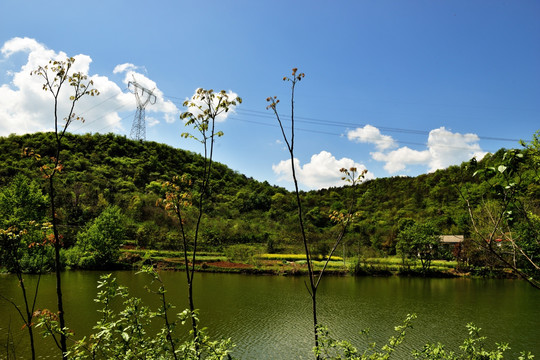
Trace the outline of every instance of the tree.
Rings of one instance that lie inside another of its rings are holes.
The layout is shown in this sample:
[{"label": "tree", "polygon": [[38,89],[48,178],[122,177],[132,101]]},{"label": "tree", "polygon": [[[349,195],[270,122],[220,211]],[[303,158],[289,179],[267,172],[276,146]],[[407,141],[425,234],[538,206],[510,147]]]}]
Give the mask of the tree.
[{"label": "tree", "polygon": [[[15,233],[23,232],[24,236],[17,236],[17,238],[23,238],[26,240],[17,247],[17,255],[13,254],[12,258],[6,257],[6,261],[0,260],[0,265],[4,265],[9,272],[15,272],[19,270],[24,273],[40,273],[52,269],[54,265],[51,254],[50,247],[29,247],[28,245],[32,243],[41,243],[43,235],[35,231],[35,224],[41,224],[45,222],[48,203],[48,197],[43,194],[36,181],[30,181],[24,176],[19,174],[13,179],[9,185],[3,188],[0,192],[0,229],[10,229]],[[12,246],[9,251],[6,249],[0,249],[0,251],[5,250],[8,252],[15,250]]]},{"label": "tree", "polygon": [[[311,252],[304,219],[303,208],[296,173],[294,152],[295,138],[295,119],[294,104],[295,88],[297,84],[305,77],[305,73],[298,73],[298,68],[293,68],[291,77],[284,76],[282,80],[291,82],[291,120],[290,135],[286,133],[283,123],[277,110],[277,106],[280,101],[276,96],[270,97],[266,99],[269,104],[266,108],[272,110],[278,122],[284,140],[289,151],[293,182],[295,187],[295,194],[300,232],[308,269],[309,285],[308,289],[312,302],[312,308],[314,339],[315,348],[319,347],[319,327],[317,315],[317,291],[324,272],[335,251],[341,242],[350,224],[354,218],[353,209],[356,203],[355,198],[355,187],[363,178],[367,172],[367,170],[360,172],[355,168],[347,169],[343,168],[339,171],[343,173],[342,179],[350,183],[352,191],[352,195],[350,199],[350,205],[345,212],[336,210],[330,214],[330,218],[340,226],[340,230],[337,236],[327,259],[319,273],[315,271],[313,265],[313,257]],[[319,353],[316,353],[316,358],[319,359]]]},{"label": "tree", "polygon": [[[65,321],[60,272],[61,271],[60,250],[62,246],[58,225],[55,178],[63,169],[60,157],[62,149],[62,141],[70,124],[74,121],[85,121],[82,117],[76,115],[74,110],[77,103],[82,97],[99,95],[98,91],[93,88],[93,81],[88,79],[87,75],[80,72],[75,72],[71,69],[75,61],[72,56],[64,61],[56,60],[50,60],[47,65],[39,67],[31,73],[44,79],[43,90],[51,94],[54,101],[53,111],[54,125],[54,155],[50,158],[51,162],[46,164],[41,167],[44,177],[48,180],[51,220],[54,237],[56,285],[57,301],[59,323],[61,331],[59,347],[62,353],[63,359],[67,359],[67,336],[65,332]],[[69,96],[68,111],[65,117],[61,118],[59,104],[65,86],[69,86]],[[29,149],[25,149],[23,154],[35,157],[38,161],[41,157]]]},{"label": "tree", "polygon": [[0,221],[2,221],[2,227],[19,226],[30,221],[40,221],[44,220],[49,200],[47,196],[43,194],[36,181],[29,181],[27,177],[20,174],[13,179],[9,185],[2,189],[0,193]]},{"label": "tree", "polygon": [[431,261],[436,257],[440,243],[440,236],[437,230],[429,223],[414,223],[405,226],[399,233],[397,236],[398,242],[396,246],[397,252],[402,255],[403,258],[418,258],[420,261],[424,272],[430,271]]},{"label": "tree", "polygon": [[535,288],[540,289],[540,210],[535,196],[529,197],[528,192],[533,191],[540,182],[540,132],[536,132],[531,142],[521,142],[523,149],[514,149],[505,151],[501,161],[493,166],[478,169],[478,163],[474,158],[469,165],[475,171],[474,176],[481,178],[486,190],[480,197],[473,196],[466,187],[458,190],[465,203],[470,216],[472,237],[477,246],[493,256],[503,264],[511,269]]},{"label": "tree", "polygon": [[120,208],[117,206],[109,206],[96,218],[90,223],[88,227],[77,235],[78,240],[75,249],[75,253],[80,256],[78,265],[82,267],[105,268],[117,262],[120,252],[119,250],[125,236],[125,220]]},{"label": "tree", "polygon": [[[41,275],[45,270],[48,264],[50,249],[45,233],[48,226],[41,224],[45,217],[48,200],[43,194],[35,181],[30,182],[27,178],[18,174],[0,193],[0,217],[1,221],[0,232],[0,264],[10,272],[16,275],[24,302],[22,306],[0,294],[1,298],[13,305],[20,316],[28,333],[30,344],[32,359],[36,356],[35,352],[33,328],[33,321]],[[40,274],[32,294],[25,284],[23,275],[26,271]]]},{"label": "tree", "polygon": [[[180,177],[174,177],[171,182],[164,183],[165,197],[160,202],[170,214],[178,219],[181,233],[188,290],[189,311],[192,316],[192,326],[195,345],[198,346],[200,340],[193,296],[193,282],[195,270],[195,264],[201,224],[211,189],[210,183],[213,167],[214,138],[223,136],[223,132],[215,130],[215,123],[219,116],[225,113],[242,102],[240,97],[231,98],[224,89],[217,93],[211,89],[207,90],[199,88],[190,100],[186,100],[183,105],[189,109],[180,115],[181,119],[186,121],[184,126],[192,126],[198,134],[194,135],[187,132],[180,135],[184,138],[191,138],[200,142],[203,146],[203,159],[202,174],[194,180],[195,192],[192,188],[192,182],[185,174]],[[188,234],[185,228],[185,214],[193,205],[196,209],[196,218],[192,238],[188,240]],[[188,255],[188,247],[192,247],[191,262]]]}]

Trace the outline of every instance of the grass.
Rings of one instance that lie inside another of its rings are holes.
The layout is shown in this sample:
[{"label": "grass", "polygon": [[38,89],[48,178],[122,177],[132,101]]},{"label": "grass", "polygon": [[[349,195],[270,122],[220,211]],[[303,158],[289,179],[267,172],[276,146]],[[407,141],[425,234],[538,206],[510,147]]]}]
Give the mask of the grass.
[{"label": "grass", "polygon": [[[256,258],[260,260],[274,260],[295,261],[299,261],[306,260],[306,256],[303,254],[258,254],[260,255],[256,255]],[[313,256],[313,259],[319,260],[323,260],[327,258],[325,255],[324,259],[322,255],[317,255],[319,256]],[[343,258],[334,255],[332,258],[335,261],[343,261]]]},{"label": "grass", "polygon": [[[355,258],[348,259],[344,262],[342,257],[333,256],[326,269],[330,272],[339,273],[347,272],[358,275],[375,274],[373,275],[409,274],[422,273],[422,267],[420,261],[409,261],[410,266],[405,269],[402,265],[402,259],[398,256],[359,259]],[[244,268],[227,267],[221,268],[217,271],[230,272],[238,271],[243,272],[285,274],[300,274],[305,272],[306,258],[304,254],[264,254],[254,254],[249,263],[255,266],[248,270]],[[154,261],[174,266],[178,266],[183,263],[184,256],[183,251],[173,250],[159,250],[123,249],[123,253],[137,255],[143,258],[148,255]],[[228,259],[223,252],[197,252],[196,262],[204,266],[197,265],[198,270],[207,271],[213,269],[219,269],[212,266],[212,262],[224,262],[228,261],[242,263],[247,262],[236,259]],[[457,267],[457,261],[433,260],[431,264],[430,272],[442,274],[449,270]],[[314,258],[313,265],[316,270],[321,270],[326,262],[324,257],[319,255]],[[190,261],[193,253],[188,253]]]},{"label": "grass", "polygon": [[[142,257],[148,255],[151,259],[158,260],[165,260],[169,261],[176,258],[183,260],[184,256],[184,251],[166,250],[152,250],[130,249],[124,249],[123,252],[128,253],[140,255]],[[205,262],[226,261],[226,257],[223,253],[217,252],[198,252],[196,256],[196,261]],[[191,259],[193,255],[192,253],[188,252],[188,258]]]},{"label": "grass", "polygon": [[[343,262],[344,261],[329,261],[328,264],[327,269],[345,269],[346,267]],[[321,270],[325,263],[325,261],[313,261],[313,263],[316,269],[319,268]]]},{"label": "grass", "polygon": [[[401,267],[402,261],[401,257],[397,256],[390,256],[392,257],[378,258],[368,258],[361,260],[362,263],[371,264],[383,265],[394,266],[396,265]],[[432,268],[442,268],[446,269],[453,268],[457,267],[457,261],[434,260],[430,263]],[[419,266],[420,262],[421,261],[417,260],[415,265],[410,266],[412,267]]]}]

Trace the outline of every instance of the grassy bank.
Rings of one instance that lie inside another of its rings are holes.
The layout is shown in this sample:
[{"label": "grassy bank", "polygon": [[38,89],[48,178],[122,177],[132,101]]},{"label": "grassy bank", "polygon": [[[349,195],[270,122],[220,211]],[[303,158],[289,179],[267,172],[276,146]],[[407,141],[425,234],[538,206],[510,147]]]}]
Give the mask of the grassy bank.
[{"label": "grassy bank", "polygon": [[[307,263],[303,254],[272,254],[257,252],[250,252],[243,251],[236,255],[232,252],[198,252],[195,261],[197,271],[214,272],[291,275],[301,275],[307,273]],[[355,259],[333,256],[328,263],[326,270],[328,274],[341,275],[357,275],[388,276],[392,275],[444,277],[451,276],[464,276],[456,270],[458,265],[456,261],[435,260],[428,271],[424,271],[419,262],[410,262],[404,266],[401,258],[395,257]],[[124,266],[139,267],[143,264],[151,263],[162,269],[175,270],[185,270],[183,251],[161,250],[123,249],[121,260]],[[326,262],[326,257],[320,256],[313,263],[315,270],[321,270]],[[188,260],[192,259],[193,254],[189,253]]]}]

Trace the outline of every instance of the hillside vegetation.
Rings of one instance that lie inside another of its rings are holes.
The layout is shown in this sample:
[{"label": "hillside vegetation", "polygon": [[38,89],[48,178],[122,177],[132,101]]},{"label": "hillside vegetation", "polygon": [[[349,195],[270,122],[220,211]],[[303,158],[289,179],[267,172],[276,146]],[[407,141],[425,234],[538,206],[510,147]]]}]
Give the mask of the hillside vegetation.
[{"label": "hillside vegetation", "polygon": [[[134,141],[114,134],[75,135],[67,134],[62,152],[63,172],[58,178],[61,184],[58,188],[61,207],[58,211],[62,233],[66,247],[74,246],[80,233],[109,206],[119,207],[126,220],[125,239],[135,247],[177,251],[180,243],[177,223],[155,202],[164,195],[161,184],[176,175],[187,174],[194,178],[201,175],[202,158],[197,154],[158,143]],[[498,164],[504,153],[503,149],[472,166],[468,163],[416,177],[395,177],[370,180],[357,187],[357,208],[360,216],[347,234],[341,255],[366,258],[396,254],[398,234],[405,220],[431,224],[439,234],[463,234],[466,238],[471,234],[469,213],[458,190],[466,187],[469,197],[478,199],[487,193],[486,184],[472,174],[477,170]],[[221,164],[214,164],[210,195],[201,234],[202,251],[222,251],[232,244],[259,244],[269,253],[289,252],[294,253],[301,252],[298,233],[297,211],[292,193],[283,188],[254,180],[236,172]],[[23,148],[31,148],[44,159],[53,154],[52,133],[36,133],[27,135],[0,138],[0,187],[6,188],[19,173],[32,180],[46,192],[39,166],[34,159],[20,156]],[[334,228],[328,216],[332,210],[340,210],[344,207],[345,187],[306,192],[302,194],[308,233],[313,253],[324,255],[328,252]],[[540,197],[540,185],[530,180],[524,187],[523,197],[537,210]],[[444,256],[453,258],[450,249]],[[188,216],[186,222],[193,221],[192,217]]]}]

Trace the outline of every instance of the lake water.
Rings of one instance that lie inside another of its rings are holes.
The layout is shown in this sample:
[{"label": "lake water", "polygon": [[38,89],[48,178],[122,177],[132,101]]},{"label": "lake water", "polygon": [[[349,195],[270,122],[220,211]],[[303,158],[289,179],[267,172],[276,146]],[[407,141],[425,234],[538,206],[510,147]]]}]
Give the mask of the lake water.
[{"label": "lake water", "polygon": [[[540,358],[540,293],[522,281],[471,279],[434,279],[387,277],[325,277],[319,291],[319,322],[328,326],[334,338],[350,340],[357,347],[365,347],[368,341],[359,332],[364,329],[370,328],[369,342],[374,341],[381,345],[394,334],[393,327],[401,323],[408,313],[416,313],[418,317],[394,359],[411,358],[410,351],[428,342],[442,342],[455,350],[467,335],[466,324],[472,322],[482,328],[482,334],[488,337],[488,343],[509,342],[512,349],[508,354],[515,354],[527,349]],[[236,346],[233,355],[240,359],[311,359],[312,338],[311,303],[302,277],[258,276],[251,275],[196,273],[194,285],[195,306],[200,309],[201,326],[208,327],[210,335],[217,337],[231,337]],[[76,331],[77,338],[88,334],[97,317],[96,286],[101,272],[72,271],[63,273],[64,297],[68,326]],[[21,322],[11,305],[0,299],[0,359],[4,359],[8,327],[13,335],[17,353],[22,360],[28,357],[27,332],[21,329]],[[175,305],[178,313],[187,307],[185,272],[162,272],[161,276],[167,288],[168,300]],[[129,287],[132,295],[144,298],[149,305],[157,306],[157,299],[143,288],[149,281],[145,275],[124,271],[114,273],[119,283]],[[54,275],[45,275],[42,280],[37,307],[55,309]],[[9,298],[20,299],[20,290],[13,275],[0,275],[0,293]],[[41,358],[58,358],[57,351],[48,340],[39,340]],[[26,287],[35,283],[36,276],[26,276]]]}]

